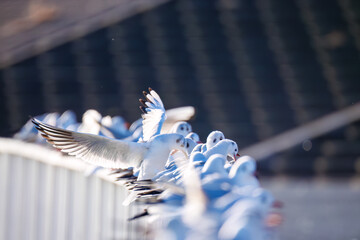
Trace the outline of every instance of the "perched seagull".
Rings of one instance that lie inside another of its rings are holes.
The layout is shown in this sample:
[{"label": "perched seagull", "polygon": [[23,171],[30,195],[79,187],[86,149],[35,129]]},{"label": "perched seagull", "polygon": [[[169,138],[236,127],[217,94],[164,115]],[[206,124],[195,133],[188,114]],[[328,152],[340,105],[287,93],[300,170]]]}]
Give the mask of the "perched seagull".
[{"label": "perched seagull", "polygon": [[211,155],[216,154],[220,154],[226,157],[230,157],[234,161],[236,161],[238,151],[238,147],[236,143],[233,141],[228,139],[224,139],[224,140],[219,141],[216,145],[204,152],[205,157],[208,159]]},{"label": "perched seagull", "polygon": [[224,156],[220,154],[213,154],[206,162],[204,165],[204,166],[201,171],[201,178],[205,177],[207,175],[215,175],[224,176],[224,175],[228,176],[228,174],[224,167],[226,160]]},{"label": "perched seagull", "polygon": [[218,198],[226,194],[231,191],[232,187],[232,182],[228,175],[228,174],[224,167],[226,160],[224,155],[218,154],[213,154],[206,162],[203,168],[202,167],[200,178],[201,176],[202,187],[207,196],[213,201]]},{"label": "perched seagull", "polygon": [[99,112],[93,109],[89,109],[83,114],[82,118],[82,122],[80,126],[79,126],[77,130],[78,132],[94,134],[99,134],[100,130],[101,130],[101,126],[100,121],[101,123],[102,116]]},{"label": "perched seagull", "polygon": [[100,122],[101,126],[109,131],[113,137],[114,138],[119,139],[123,139],[130,136],[131,134],[127,128],[126,124],[127,124],[125,120],[122,117],[118,116],[116,116],[112,117],[108,115],[104,117],[103,117]]},{"label": "perched seagull", "polygon": [[271,208],[274,203],[274,199],[270,192],[259,188],[252,194],[253,196],[245,199],[236,203],[224,213],[222,217],[225,219],[224,224],[219,228],[218,239],[241,239],[258,240],[262,240],[269,239],[266,236],[265,220],[268,215]]},{"label": "perched seagull", "polygon": [[194,151],[202,152],[203,153],[208,150],[214,146],[220,141],[224,139],[225,139],[224,134],[220,131],[212,131],[208,136],[205,144],[200,144],[195,147]]},{"label": "perched seagull", "polygon": [[172,178],[176,177],[183,169],[188,162],[188,157],[191,153],[196,144],[192,139],[186,137],[185,140],[185,145],[186,151],[188,155],[186,156],[182,153],[178,151],[174,150],[170,155],[165,166],[165,169],[157,174],[153,179],[155,181],[168,181],[172,182]]},{"label": "perched seagull", "polygon": [[165,120],[162,128],[161,133],[170,133],[170,131],[174,124],[181,121],[187,121],[193,118],[195,114],[195,108],[191,106],[183,106],[185,107],[180,107],[167,110],[166,111],[166,120]]},{"label": "perched seagull", "polygon": [[78,124],[76,120],[76,115],[73,111],[69,110],[68,110],[61,114],[61,115],[58,119],[56,125],[57,126],[62,128],[67,129],[72,126]]},{"label": "perched seagull", "polygon": [[229,177],[234,180],[234,185],[240,187],[246,186],[255,188],[260,186],[259,182],[255,176],[256,168],[256,163],[254,159],[249,156],[243,156],[239,158],[238,158],[236,162],[231,166],[229,174]]},{"label": "perched seagull", "polygon": [[186,138],[189,138],[193,140],[196,144],[200,144],[201,143],[200,138],[198,134],[194,132],[190,132],[187,136],[186,134]]},{"label": "perched seagull", "polygon": [[175,123],[171,129],[170,133],[177,133],[183,135],[184,137],[188,135],[188,134],[192,132],[192,128],[190,124],[184,121],[180,121],[180,122]]}]

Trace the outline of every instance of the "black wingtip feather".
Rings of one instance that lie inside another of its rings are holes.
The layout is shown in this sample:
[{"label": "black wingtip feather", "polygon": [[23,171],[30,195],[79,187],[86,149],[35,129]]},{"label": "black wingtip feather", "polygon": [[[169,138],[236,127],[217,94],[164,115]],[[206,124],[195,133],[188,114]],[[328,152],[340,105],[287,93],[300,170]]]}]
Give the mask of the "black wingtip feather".
[{"label": "black wingtip feather", "polygon": [[142,105],[144,107],[148,107],[146,105],[146,101],[142,99],[139,99],[139,101]]},{"label": "black wingtip feather", "polygon": [[147,91],[143,91],[143,94],[146,100],[146,101],[151,102],[153,102],[149,100],[151,99],[148,99],[147,95],[151,95],[152,94],[145,92]]},{"label": "black wingtip feather", "polygon": [[132,221],[139,218],[149,215],[150,215],[147,210],[146,208],[143,213],[138,214],[133,217],[129,218],[128,221]]},{"label": "black wingtip feather", "polygon": [[141,106],[139,106],[140,110],[145,114],[146,114],[146,110],[145,107]]},{"label": "black wingtip feather", "polygon": [[38,121],[34,118],[31,118],[31,121],[34,125],[39,126],[39,125]]}]

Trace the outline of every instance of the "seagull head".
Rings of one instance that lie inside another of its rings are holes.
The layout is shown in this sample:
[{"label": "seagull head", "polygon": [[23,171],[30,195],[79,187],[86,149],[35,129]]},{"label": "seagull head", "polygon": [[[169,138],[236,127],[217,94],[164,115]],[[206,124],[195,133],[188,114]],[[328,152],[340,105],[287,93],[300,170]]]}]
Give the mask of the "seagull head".
[{"label": "seagull head", "polygon": [[185,145],[184,145],[186,149],[187,154],[190,155],[192,151],[195,147],[197,144],[193,139],[186,137],[185,140]]},{"label": "seagull head", "polygon": [[160,139],[161,139],[161,144],[168,144],[170,150],[176,149],[182,152],[188,157],[187,146],[188,144],[190,148],[190,144],[187,141],[182,135],[174,133],[169,133],[171,134],[163,134],[155,136],[155,138]]},{"label": "seagull head", "polygon": [[185,137],[186,136],[191,132],[192,132],[192,128],[190,124],[186,122],[182,121],[175,123],[172,128],[170,132],[180,134]]},{"label": "seagull head", "polygon": [[93,109],[90,109],[88,110],[84,113],[82,117],[82,121],[86,124],[86,123],[90,123],[90,124],[95,122],[96,123],[100,123],[102,118],[101,114],[97,111]]},{"label": "seagull head", "polygon": [[232,178],[240,179],[245,176],[252,176],[255,174],[256,170],[256,163],[254,159],[248,156],[244,156],[240,158],[232,166],[229,173],[229,177]]},{"label": "seagull head", "polygon": [[227,156],[235,162],[237,158],[238,151],[238,147],[236,143],[237,142],[235,142],[231,140],[225,140],[229,142],[229,148],[228,146]]},{"label": "seagull head", "polygon": [[208,136],[206,141],[206,145],[207,149],[209,149],[216,145],[218,142],[224,139],[225,139],[224,134],[220,131],[212,131]]},{"label": "seagull head", "polygon": [[186,134],[186,138],[190,138],[191,139],[196,143],[198,144],[201,143],[200,138],[198,134],[194,132],[190,132],[187,136]]},{"label": "seagull head", "polygon": [[107,115],[108,116],[105,116],[101,119],[100,124],[107,127],[111,127],[113,123],[112,120],[111,116]]}]

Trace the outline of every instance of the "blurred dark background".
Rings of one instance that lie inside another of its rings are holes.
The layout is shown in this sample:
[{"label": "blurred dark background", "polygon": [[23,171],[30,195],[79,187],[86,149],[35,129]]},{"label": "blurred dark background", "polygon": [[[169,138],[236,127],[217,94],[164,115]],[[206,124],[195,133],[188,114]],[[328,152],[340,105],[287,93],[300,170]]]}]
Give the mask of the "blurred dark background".
[{"label": "blurred dark background", "polygon": [[[131,122],[139,118],[138,100],[143,90],[150,86],[160,94],[167,108],[191,105],[196,106],[197,114],[192,128],[201,135],[203,141],[211,130],[222,130],[227,138],[234,139],[242,148],[356,103],[360,100],[360,2],[355,0],[214,0],[208,1],[198,0],[149,1],[146,8],[130,8],[125,1],[110,0],[99,7],[92,0],[87,4],[61,8],[71,1],[57,2],[40,2],[45,10],[33,13],[29,13],[19,21],[11,17],[12,10],[26,0],[2,1],[2,18],[0,88],[0,135],[10,137],[32,116],[48,112],[62,112],[70,108],[77,113],[79,120],[86,109],[94,108],[104,115],[121,115]],[[315,139],[305,139],[303,144],[261,162],[260,167],[264,173],[277,174],[321,174],[352,175],[360,170],[360,123],[358,122]],[[106,19],[111,9],[118,10],[118,18]],[[77,22],[89,22],[88,25],[73,29]],[[23,25],[33,18],[31,26]],[[25,14],[13,11],[14,16]],[[27,36],[26,41],[22,41],[20,36]],[[54,33],[63,33],[57,39]],[[126,6],[131,10],[126,15]],[[121,9],[114,7],[123,4]],[[95,14],[98,18],[89,18]]]},{"label": "blurred dark background", "polygon": [[[61,0],[1,0],[0,8],[0,136],[11,137],[32,116],[48,112],[62,112],[68,109],[75,110],[79,120],[86,109],[94,108],[104,115],[121,115],[131,122],[139,118],[138,100],[143,90],[150,86],[160,94],[167,108],[191,105],[196,106],[197,114],[192,127],[204,140],[211,130],[222,130],[227,138],[236,140],[240,149],[354,104],[360,101],[360,1],[356,0],[132,0]],[[360,239],[358,223],[360,218],[360,121],[313,139],[304,139],[303,143],[259,162],[260,174],[273,176],[262,178],[262,185],[285,203],[285,221],[279,233],[281,239]]]}]

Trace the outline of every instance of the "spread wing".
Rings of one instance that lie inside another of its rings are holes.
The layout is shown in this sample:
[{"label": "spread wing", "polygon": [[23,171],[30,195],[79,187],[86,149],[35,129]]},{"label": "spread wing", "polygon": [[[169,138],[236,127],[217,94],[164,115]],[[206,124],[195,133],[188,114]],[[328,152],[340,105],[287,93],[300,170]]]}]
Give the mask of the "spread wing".
[{"label": "spread wing", "polygon": [[139,99],[143,106],[140,107],[144,114],[142,115],[143,119],[142,123],[143,125],[143,141],[148,141],[152,137],[156,135],[160,134],[161,129],[164,121],[165,121],[166,117],[165,113],[165,109],[160,97],[155,91],[149,88],[149,93],[144,91],[143,93],[146,99],[147,100]]},{"label": "spread wing", "polygon": [[140,164],[148,150],[148,144],[144,143],[136,143],[117,140],[95,135],[75,132],[62,129],[43,123],[36,119],[31,119],[36,129],[40,131],[42,136],[51,144],[56,148],[70,155],[75,156],[83,160],[92,164],[109,168],[124,168],[132,166],[136,166]]}]

